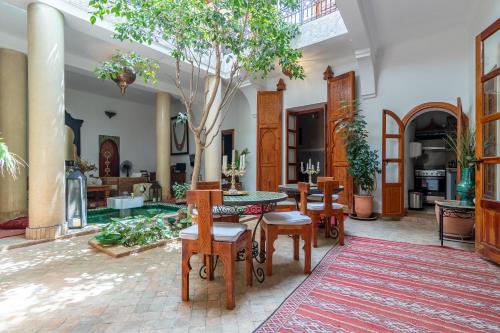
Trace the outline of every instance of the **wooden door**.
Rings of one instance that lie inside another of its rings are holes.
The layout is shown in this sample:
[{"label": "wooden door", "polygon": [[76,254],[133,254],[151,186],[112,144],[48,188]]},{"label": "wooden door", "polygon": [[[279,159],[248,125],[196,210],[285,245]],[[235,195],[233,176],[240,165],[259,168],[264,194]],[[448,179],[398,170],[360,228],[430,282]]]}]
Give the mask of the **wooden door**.
[{"label": "wooden door", "polygon": [[326,176],[332,177],[339,182],[339,184],[344,186],[344,191],[339,194],[339,198],[337,202],[344,204],[348,209],[348,211],[352,211],[353,206],[353,182],[352,178],[348,172],[348,163],[346,155],[346,149],[343,140],[342,133],[337,131],[338,120],[346,117],[347,114],[353,111],[355,96],[355,72],[349,72],[341,75],[328,78],[327,85],[327,113],[325,118],[326,128],[326,157],[325,161],[326,167]]},{"label": "wooden door", "polygon": [[476,250],[482,255],[498,264],[500,263],[500,107],[498,98],[500,82],[500,76],[498,42],[500,38],[500,19],[476,37],[476,157],[478,161],[476,171]]},{"label": "wooden door", "polygon": [[393,112],[389,110],[383,110],[382,129],[382,215],[386,217],[401,217],[405,215],[404,204],[404,130],[405,126],[399,117]]},{"label": "wooden door", "polygon": [[262,191],[278,191],[278,187],[281,182],[281,151],[282,121],[283,95],[283,91],[261,91],[257,93],[257,190]]},{"label": "wooden door", "polygon": [[298,141],[298,118],[296,114],[289,112],[287,114],[287,136],[286,138],[287,144],[286,161],[287,159],[286,174],[286,183],[297,183],[298,179],[299,169],[297,158],[298,153],[297,149]]},{"label": "wooden door", "polygon": [[99,156],[99,177],[119,177],[119,165],[120,161],[119,154],[119,149],[115,141],[111,139],[107,139],[101,143],[100,147]]}]

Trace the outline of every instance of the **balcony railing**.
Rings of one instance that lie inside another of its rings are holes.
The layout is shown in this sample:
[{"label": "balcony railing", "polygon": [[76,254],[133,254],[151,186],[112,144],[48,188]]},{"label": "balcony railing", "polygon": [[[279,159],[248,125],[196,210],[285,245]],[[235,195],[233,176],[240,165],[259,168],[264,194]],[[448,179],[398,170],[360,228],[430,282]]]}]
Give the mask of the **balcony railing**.
[{"label": "balcony railing", "polygon": [[301,25],[332,13],[338,9],[334,0],[299,0],[299,8],[293,11],[290,11],[284,8],[281,8],[284,17],[287,22],[296,24]]}]

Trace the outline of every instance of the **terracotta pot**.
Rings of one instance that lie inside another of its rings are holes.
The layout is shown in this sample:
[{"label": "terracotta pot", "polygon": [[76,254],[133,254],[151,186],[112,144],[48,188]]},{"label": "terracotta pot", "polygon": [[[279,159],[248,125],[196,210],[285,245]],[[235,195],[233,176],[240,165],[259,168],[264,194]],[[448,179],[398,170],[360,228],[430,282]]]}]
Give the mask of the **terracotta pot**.
[{"label": "terracotta pot", "polygon": [[[445,217],[443,219],[443,233],[451,236],[463,238],[471,238],[473,235],[474,225],[475,221],[474,218]],[[435,205],[435,210],[436,222],[439,226],[439,209],[437,205]]]},{"label": "terracotta pot", "polygon": [[361,218],[367,218],[371,217],[373,210],[373,196],[371,195],[354,195],[354,204],[356,216],[357,216]]}]

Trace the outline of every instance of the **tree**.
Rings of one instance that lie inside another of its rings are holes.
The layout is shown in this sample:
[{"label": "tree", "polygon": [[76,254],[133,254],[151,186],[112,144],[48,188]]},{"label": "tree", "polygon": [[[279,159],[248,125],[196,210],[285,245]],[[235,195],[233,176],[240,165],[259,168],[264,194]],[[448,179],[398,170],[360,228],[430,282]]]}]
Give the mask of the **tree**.
[{"label": "tree", "polygon": [[[291,78],[304,78],[304,72],[298,61],[301,57],[301,52],[292,47],[292,41],[299,32],[298,26],[285,22],[280,13],[277,0],[91,0],[89,4],[92,10],[91,23],[108,15],[120,18],[115,25],[115,39],[128,40],[149,44],[153,42],[167,44],[176,65],[176,76],[172,77],[187,112],[180,115],[178,121],[186,121],[195,139],[195,160],[191,187],[195,190],[201,167],[201,157],[204,149],[212,143],[220,130],[220,124],[227,113],[229,104],[243,82],[249,78],[264,78],[278,65]],[[200,79],[209,74],[214,76],[214,82],[211,90],[206,84],[202,94],[203,105],[198,123],[194,123],[193,106],[199,93]],[[297,7],[297,0],[281,0],[280,6],[292,10]],[[221,99],[219,103],[215,103],[217,92],[221,85]],[[209,117],[209,112],[215,112],[214,116]]]}]

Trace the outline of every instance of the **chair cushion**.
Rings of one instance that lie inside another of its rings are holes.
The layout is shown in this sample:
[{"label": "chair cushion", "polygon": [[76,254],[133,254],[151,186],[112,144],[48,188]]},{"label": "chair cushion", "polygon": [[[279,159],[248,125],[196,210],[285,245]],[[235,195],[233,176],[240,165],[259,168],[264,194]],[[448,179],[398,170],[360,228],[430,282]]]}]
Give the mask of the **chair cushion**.
[{"label": "chair cushion", "polygon": [[292,211],[288,212],[276,212],[268,213],[264,214],[263,220],[268,224],[292,225],[311,224],[311,219],[307,216],[302,214],[298,211]]},{"label": "chair cushion", "polygon": [[[247,229],[246,225],[235,223],[218,222],[214,222],[212,229],[213,236],[215,241],[229,242],[236,241],[241,234]],[[179,235],[181,239],[198,240],[198,224],[193,225],[180,231]]]},{"label": "chair cushion", "polygon": [[[323,199],[323,194],[319,193],[313,193],[308,196],[307,199],[313,201],[322,201]],[[338,200],[339,196],[338,194],[332,194],[332,201],[334,201]]]},{"label": "chair cushion", "polygon": [[[321,203],[312,202],[308,202],[307,207],[308,210],[324,210],[324,203],[320,202]],[[335,209],[342,209],[345,207],[341,204],[337,203],[332,203],[332,208]]]}]

